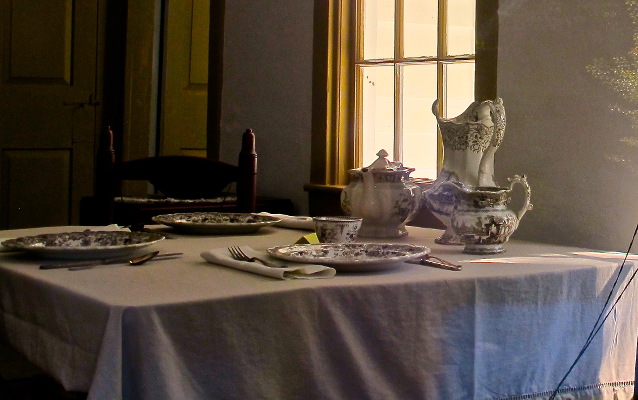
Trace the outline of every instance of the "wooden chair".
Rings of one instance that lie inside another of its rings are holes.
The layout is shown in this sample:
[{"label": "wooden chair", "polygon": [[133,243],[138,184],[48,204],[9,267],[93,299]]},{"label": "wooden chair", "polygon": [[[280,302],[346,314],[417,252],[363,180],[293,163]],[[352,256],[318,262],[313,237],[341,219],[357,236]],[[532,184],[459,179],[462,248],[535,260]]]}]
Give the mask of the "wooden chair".
[{"label": "wooden chair", "polygon": [[[151,223],[151,217],[155,215],[178,212],[209,211],[256,212],[256,201],[257,155],[255,151],[255,136],[252,130],[248,129],[242,134],[242,144],[237,166],[208,158],[191,156],[158,156],[121,162],[116,162],[113,146],[113,133],[108,127],[98,157],[96,179],[96,194],[91,198],[82,200],[80,225],[102,225],[112,223],[127,225]],[[127,203],[122,196],[122,183],[129,180],[146,181],[152,184],[157,192],[163,195],[165,199],[138,199]],[[233,196],[225,192],[234,182],[236,190]]]}]

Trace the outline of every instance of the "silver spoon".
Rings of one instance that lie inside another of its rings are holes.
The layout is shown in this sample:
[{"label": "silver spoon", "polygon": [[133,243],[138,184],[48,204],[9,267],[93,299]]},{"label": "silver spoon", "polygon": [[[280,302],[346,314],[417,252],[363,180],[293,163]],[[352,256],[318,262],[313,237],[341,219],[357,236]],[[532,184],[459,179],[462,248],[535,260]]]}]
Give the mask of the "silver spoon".
[{"label": "silver spoon", "polygon": [[154,251],[154,252],[139,256],[140,257],[131,258],[133,259],[129,260],[129,264],[134,265],[140,265],[148,261],[153,258],[159,254],[159,251]]}]

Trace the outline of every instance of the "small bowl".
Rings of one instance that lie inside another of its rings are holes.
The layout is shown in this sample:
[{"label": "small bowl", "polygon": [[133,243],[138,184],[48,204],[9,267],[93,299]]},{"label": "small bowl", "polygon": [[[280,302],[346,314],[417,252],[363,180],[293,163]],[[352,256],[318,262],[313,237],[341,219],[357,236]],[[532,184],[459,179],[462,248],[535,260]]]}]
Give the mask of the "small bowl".
[{"label": "small bowl", "polygon": [[358,217],[338,216],[324,216],[313,218],[315,230],[320,243],[350,243],[355,241],[362,223],[362,218]]}]

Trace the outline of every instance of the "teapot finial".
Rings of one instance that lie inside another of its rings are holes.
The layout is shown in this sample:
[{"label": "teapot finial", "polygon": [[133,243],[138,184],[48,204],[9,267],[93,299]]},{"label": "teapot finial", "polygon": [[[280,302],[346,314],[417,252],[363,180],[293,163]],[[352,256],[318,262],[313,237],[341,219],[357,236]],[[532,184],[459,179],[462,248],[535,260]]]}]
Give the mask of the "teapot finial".
[{"label": "teapot finial", "polygon": [[391,163],[390,162],[386,157],[389,155],[387,151],[385,149],[381,149],[380,151],[375,154],[378,156],[378,159],[373,162],[368,168],[369,169],[387,169]]}]

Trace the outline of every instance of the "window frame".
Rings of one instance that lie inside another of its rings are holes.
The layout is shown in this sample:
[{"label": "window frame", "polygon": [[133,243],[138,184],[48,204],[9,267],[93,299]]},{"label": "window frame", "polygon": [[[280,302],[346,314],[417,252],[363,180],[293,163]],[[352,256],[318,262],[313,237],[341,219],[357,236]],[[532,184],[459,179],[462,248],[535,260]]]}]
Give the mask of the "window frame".
[{"label": "window frame", "polygon": [[[356,26],[358,0],[314,0],[314,52],[312,130],[312,148],[310,184],[305,188],[310,191],[320,186],[345,186],[348,182],[348,170],[354,168],[360,160],[355,133],[356,94],[355,89],[355,64],[358,48]],[[496,71],[498,46],[498,10],[499,0],[476,0],[475,88],[475,99],[479,101],[496,98],[497,89]]]}]

